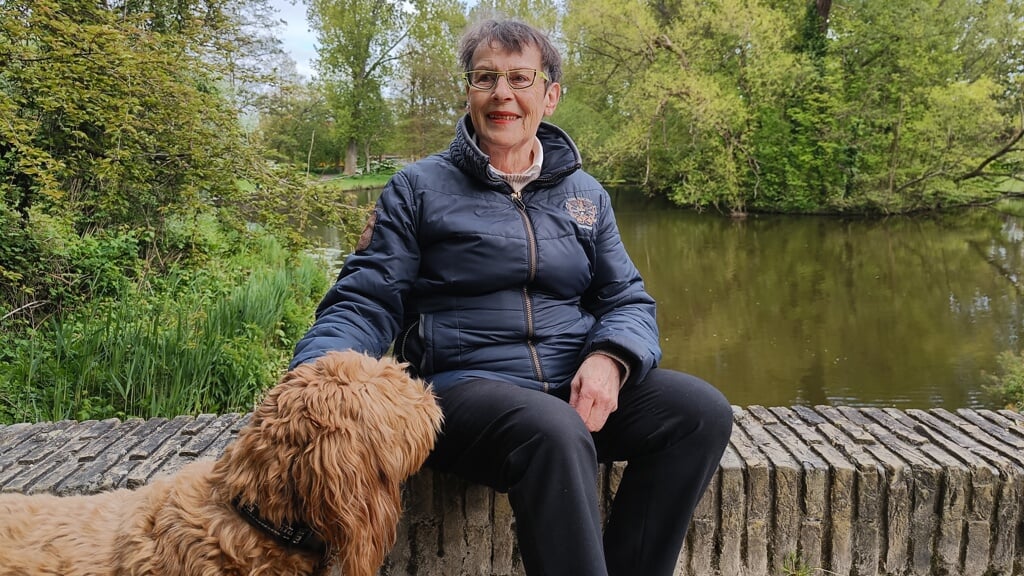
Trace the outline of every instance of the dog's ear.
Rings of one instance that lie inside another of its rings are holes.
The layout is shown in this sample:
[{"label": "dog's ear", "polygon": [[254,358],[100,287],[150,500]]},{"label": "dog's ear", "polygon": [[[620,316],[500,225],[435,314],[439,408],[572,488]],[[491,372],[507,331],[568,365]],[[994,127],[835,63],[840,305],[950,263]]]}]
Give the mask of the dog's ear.
[{"label": "dog's ear", "polygon": [[317,361],[317,382],[309,384],[305,405],[307,417],[317,423],[319,434],[305,449],[293,471],[297,489],[307,503],[305,521],[327,541],[337,543],[337,562],[346,576],[374,576],[393,544],[401,511],[401,483],[421,466],[433,445],[441,414],[432,395],[420,381],[410,378],[401,365],[390,359],[379,360],[350,351],[329,353]]},{"label": "dog's ear", "polygon": [[344,426],[324,432],[303,451],[292,471],[297,490],[304,500],[304,519],[325,541],[334,543],[341,572],[347,576],[374,576],[394,542],[401,509],[400,479],[390,478],[376,467],[373,451],[387,448],[364,443],[366,436],[354,427],[359,423],[351,422]]},{"label": "dog's ear", "polygon": [[[392,449],[377,455],[384,461],[383,465],[403,478],[410,476],[418,471],[432,450],[443,419],[442,412],[430,387],[420,380],[409,375],[404,365],[387,358],[379,362],[373,380],[375,394],[386,399],[393,408],[387,413],[376,415],[382,422],[378,427],[385,434],[392,432],[387,440]],[[400,421],[393,420],[400,417]]]},{"label": "dog's ear", "polygon": [[278,524],[295,521],[295,503],[298,498],[293,483],[287,481],[294,462],[316,432],[315,427],[305,418],[301,417],[304,389],[314,377],[313,367],[303,365],[287,373],[267,395],[233,443],[229,445],[214,467],[214,485],[219,486],[226,501],[237,497],[246,503],[258,504],[262,516],[269,521]]}]

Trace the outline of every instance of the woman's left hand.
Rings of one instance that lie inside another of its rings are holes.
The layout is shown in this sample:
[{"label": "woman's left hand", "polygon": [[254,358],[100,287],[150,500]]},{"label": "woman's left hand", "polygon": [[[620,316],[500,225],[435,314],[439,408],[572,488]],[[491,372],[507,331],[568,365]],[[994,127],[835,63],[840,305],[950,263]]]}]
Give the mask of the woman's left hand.
[{"label": "woman's left hand", "polygon": [[618,362],[603,354],[597,353],[587,357],[581,365],[571,383],[570,404],[580,415],[588,429],[592,432],[599,431],[604,425],[609,415],[617,409],[618,398],[623,368]]}]

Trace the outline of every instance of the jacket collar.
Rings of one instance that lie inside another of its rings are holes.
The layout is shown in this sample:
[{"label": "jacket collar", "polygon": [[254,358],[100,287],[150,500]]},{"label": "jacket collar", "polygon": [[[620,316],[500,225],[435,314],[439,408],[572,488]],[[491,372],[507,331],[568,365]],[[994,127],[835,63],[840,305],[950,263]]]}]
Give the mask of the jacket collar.
[{"label": "jacket collar", "polygon": [[[538,129],[537,136],[541,143],[544,157],[541,173],[537,180],[549,185],[558,182],[573,172],[580,169],[582,165],[581,157],[575,144],[566,132],[554,125],[546,122],[541,122]],[[488,170],[489,156],[481,150],[475,142],[475,131],[468,113],[462,117],[457,124],[455,137],[449,147],[449,152],[453,163],[463,171],[494,187],[505,187],[504,181]]]}]

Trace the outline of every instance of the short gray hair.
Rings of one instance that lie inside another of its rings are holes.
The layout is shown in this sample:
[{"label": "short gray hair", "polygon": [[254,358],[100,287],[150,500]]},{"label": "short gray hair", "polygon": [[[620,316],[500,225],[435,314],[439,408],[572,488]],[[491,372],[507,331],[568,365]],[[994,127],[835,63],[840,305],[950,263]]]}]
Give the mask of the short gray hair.
[{"label": "short gray hair", "polygon": [[478,47],[482,44],[496,43],[505,50],[520,54],[529,46],[536,46],[540,52],[543,69],[550,82],[560,82],[562,73],[561,56],[545,33],[530,25],[516,20],[497,20],[491,19],[482,21],[472,26],[463,34],[459,47],[459,61],[465,72],[471,70],[473,56]]}]

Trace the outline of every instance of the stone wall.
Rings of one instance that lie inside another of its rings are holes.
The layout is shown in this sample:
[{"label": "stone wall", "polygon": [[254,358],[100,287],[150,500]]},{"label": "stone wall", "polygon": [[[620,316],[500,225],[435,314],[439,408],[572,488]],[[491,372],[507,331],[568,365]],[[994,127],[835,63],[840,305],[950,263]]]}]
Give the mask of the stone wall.
[{"label": "stone wall", "polygon": [[[678,575],[782,576],[803,567],[817,569],[808,573],[848,575],[963,575],[978,576],[1024,574],[1024,416],[1008,411],[966,410],[907,410],[831,407],[752,408],[736,409],[734,434],[714,480],[695,515],[676,570]],[[240,415],[205,416],[170,419],[0,425],[0,492],[86,494],[118,487],[137,487],[198,457],[217,457],[248,417]],[[506,496],[452,477],[423,471],[407,484],[406,508],[395,547],[380,574],[386,576],[523,575],[516,547],[512,514]],[[605,505],[614,493],[622,466],[604,467],[598,480]]]}]

